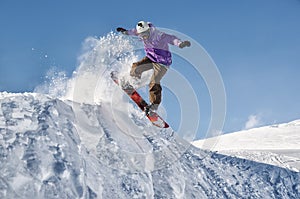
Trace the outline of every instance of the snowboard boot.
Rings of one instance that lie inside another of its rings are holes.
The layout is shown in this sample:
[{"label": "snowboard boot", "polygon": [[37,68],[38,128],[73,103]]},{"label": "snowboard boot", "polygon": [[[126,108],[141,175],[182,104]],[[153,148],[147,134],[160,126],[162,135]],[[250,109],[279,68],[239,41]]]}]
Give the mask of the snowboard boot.
[{"label": "snowboard boot", "polygon": [[154,104],[152,103],[150,104],[145,107],[145,111],[146,115],[150,115],[149,114],[151,111],[156,112],[158,108],[159,104]]}]

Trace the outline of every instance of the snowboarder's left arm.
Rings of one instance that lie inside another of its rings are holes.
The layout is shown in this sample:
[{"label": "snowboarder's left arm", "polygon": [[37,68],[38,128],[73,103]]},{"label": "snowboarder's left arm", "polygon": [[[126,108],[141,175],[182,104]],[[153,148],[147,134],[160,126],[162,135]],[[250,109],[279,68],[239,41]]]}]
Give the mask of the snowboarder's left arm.
[{"label": "snowboarder's left arm", "polygon": [[163,33],[162,35],[162,39],[166,41],[168,43],[172,45],[178,46],[180,48],[189,47],[191,45],[190,41],[182,41],[178,38],[176,36],[167,34],[168,33]]},{"label": "snowboarder's left arm", "polygon": [[133,35],[137,36],[138,35],[136,31],[136,29],[125,30],[127,29],[120,27],[119,26],[116,30],[118,31],[116,32],[121,32],[122,34],[129,35]]}]

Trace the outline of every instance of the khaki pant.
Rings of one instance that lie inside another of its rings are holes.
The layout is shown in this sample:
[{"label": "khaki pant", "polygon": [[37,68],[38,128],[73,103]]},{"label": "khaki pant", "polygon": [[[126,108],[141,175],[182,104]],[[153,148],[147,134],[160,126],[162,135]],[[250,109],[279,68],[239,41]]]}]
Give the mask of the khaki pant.
[{"label": "khaki pant", "polygon": [[153,74],[151,78],[151,80],[149,84],[149,93],[150,103],[152,103],[158,106],[161,102],[161,94],[162,88],[160,84],[162,77],[166,74],[167,70],[166,66],[163,65],[158,63],[152,62],[148,57],[144,57],[143,59],[138,62],[132,64],[132,69],[131,67],[130,75],[138,78],[141,78],[142,73],[151,69],[153,69]]}]

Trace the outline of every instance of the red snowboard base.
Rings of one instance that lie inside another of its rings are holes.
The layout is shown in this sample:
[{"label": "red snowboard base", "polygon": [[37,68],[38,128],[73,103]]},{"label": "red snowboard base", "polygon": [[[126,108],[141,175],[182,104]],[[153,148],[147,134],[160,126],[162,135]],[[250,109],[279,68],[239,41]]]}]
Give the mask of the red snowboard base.
[{"label": "red snowboard base", "polygon": [[[133,86],[128,83],[130,82],[127,82],[121,85],[121,83],[120,83],[116,72],[111,72],[111,77],[116,84],[120,86],[125,93],[134,101],[141,110],[145,112],[145,107],[149,105],[148,104],[133,87]],[[152,123],[154,125],[161,128],[168,128],[169,126],[157,113],[150,110],[148,114],[146,114],[147,117]]]}]

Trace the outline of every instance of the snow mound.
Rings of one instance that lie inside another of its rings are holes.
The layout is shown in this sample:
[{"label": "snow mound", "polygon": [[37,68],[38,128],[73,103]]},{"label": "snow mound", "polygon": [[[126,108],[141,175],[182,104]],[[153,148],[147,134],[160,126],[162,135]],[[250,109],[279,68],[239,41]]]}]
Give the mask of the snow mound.
[{"label": "snow mound", "polygon": [[279,150],[277,149],[286,150],[293,150],[297,149],[300,150],[300,133],[299,135],[300,127],[300,120],[296,120],[291,122],[283,124],[276,124],[269,126],[240,131],[240,132],[231,133],[216,137],[211,138],[204,140],[195,141],[193,144],[200,147],[206,142],[211,142],[216,143],[214,150],[242,150]]},{"label": "snow mound", "polygon": [[[278,166],[299,172],[300,170],[300,149],[299,145],[300,139],[300,120],[296,120],[291,122],[282,124],[273,124],[273,125],[256,128],[228,134],[203,140],[193,142],[194,146],[205,149],[207,145],[212,149],[220,153],[248,159]],[[212,147],[209,143],[213,143],[216,144]]]},{"label": "snow mound", "polygon": [[[168,128],[163,130],[152,126],[133,112],[135,124],[127,123],[122,124],[130,130],[119,129],[113,116],[109,104],[103,103],[99,105],[81,104],[70,101],[63,101],[40,94],[16,94],[0,93],[0,100],[0,198],[300,198],[299,173],[286,169],[253,161],[210,152],[196,148],[180,138]],[[128,113],[121,112],[125,117]]]}]

